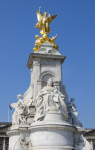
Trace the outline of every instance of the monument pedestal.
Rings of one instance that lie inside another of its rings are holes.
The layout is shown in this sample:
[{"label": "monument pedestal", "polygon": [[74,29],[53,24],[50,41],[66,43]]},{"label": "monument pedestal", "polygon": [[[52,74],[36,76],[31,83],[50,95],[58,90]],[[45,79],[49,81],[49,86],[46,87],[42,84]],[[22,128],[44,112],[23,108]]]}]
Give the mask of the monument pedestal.
[{"label": "monument pedestal", "polygon": [[41,45],[41,47],[37,52],[33,53],[31,53],[28,60],[27,67],[32,70],[31,75],[31,83],[33,86],[32,90],[33,96],[33,101],[35,101],[35,99],[38,94],[38,92],[40,92],[43,87],[46,86],[48,79],[51,78],[53,79],[53,85],[57,87],[60,91],[61,92],[63,92],[62,81],[62,64],[64,61],[66,57],[65,55],[61,55],[57,50],[53,48],[53,45],[48,42],[45,42],[45,43]]},{"label": "monument pedestal", "polygon": [[57,124],[57,125],[48,124],[44,125],[46,124],[39,126],[33,126],[29,128],[31,133],[30,134],[30,138],[32,142],[32,148],[30,149],[40,150],[38,149],[43,150],[52,150],[50,149],[58,150],[62,149],[63,150],[70,150],[74,149],[74,141],[73,132],[75,132],[75,129],[73,127],[60,125]]},{"label": "monument pedestal", "polygon": [[30,139],[32,142],[32,146],[31,150],[40,150],[38,149],[43,150],[53,150],[51,149],[57,150],[61,150],[59,149],[66,150],[70,150],[74,149],[74,134],[77,130],[77,129],[68,123],[65,119],[61,113],[47,113],[45,117],[44,121],[41,121],[33,122],[29,128],[30,132]]},{"label": "monument pedestal", "polygon": [[28,128],[28,126],[27,125],[23,125],[18,127],[16,126],[15,126],[8,131],[7,133],[9,137],[9,150],[27,150],[27,146],[26,148],[21,147],[21,141],[30,141],[29,138],[30,134]]}]

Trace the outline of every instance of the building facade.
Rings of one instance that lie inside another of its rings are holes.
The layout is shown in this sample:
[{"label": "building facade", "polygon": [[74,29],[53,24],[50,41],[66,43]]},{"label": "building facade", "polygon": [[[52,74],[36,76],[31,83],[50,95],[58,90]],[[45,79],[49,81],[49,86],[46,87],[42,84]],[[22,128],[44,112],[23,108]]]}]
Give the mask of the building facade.
[{"label": "building facade", "polygon": [[95,129],[86,129],[84,135],[85,138],[89,141],[92,146],[93,150],[95,150]]},{"label": "building facade", "polygon": [[7,132],[9,128],[12,124],[7,122],[0,122],[0,150],[8,150],[9,144],[9,138],[6,134],[6,132]]}]

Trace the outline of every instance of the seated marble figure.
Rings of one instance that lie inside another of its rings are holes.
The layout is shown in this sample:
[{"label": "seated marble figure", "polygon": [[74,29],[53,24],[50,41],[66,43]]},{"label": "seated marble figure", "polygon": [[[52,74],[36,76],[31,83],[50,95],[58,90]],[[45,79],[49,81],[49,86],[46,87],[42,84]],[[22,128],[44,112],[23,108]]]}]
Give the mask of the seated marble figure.
[{"label": "seated marble figure", "polygon": [[39,92],[37,97],[36,98],[35,102],[36,108],[36,113],[34,119],[34,121],[41,120],[45,117],[46,113],[52,111],[56,111],[58,113],[62,113],[66,120],[68,120],[68,114],[66,105],[64,100],[65,96],[55,87],[53,87],[53,82],[51,78],[47,81],[47,86],[44,86],[42,90]]}]

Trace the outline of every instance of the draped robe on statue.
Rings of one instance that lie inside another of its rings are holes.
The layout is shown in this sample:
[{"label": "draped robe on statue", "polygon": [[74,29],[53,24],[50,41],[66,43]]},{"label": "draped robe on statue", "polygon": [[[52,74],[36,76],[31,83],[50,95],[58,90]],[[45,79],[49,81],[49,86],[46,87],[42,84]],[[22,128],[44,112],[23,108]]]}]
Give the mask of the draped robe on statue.
[{"label": "draped robe on statue", "polygon": [[34,120],[34,121],[41,120],[42,120],[44,116],[45,116],[47,112],[51,111],[55,111],[59,113],[62,113],[66,119],[67,121],[68,117],[68,114],[66,105],[63,98],[64,98],[64,95],[61,93],[60,92],[57,88],[51,87],[47,87],[49,86],[45,87],[41,90],[36,99],[36,114]]}]

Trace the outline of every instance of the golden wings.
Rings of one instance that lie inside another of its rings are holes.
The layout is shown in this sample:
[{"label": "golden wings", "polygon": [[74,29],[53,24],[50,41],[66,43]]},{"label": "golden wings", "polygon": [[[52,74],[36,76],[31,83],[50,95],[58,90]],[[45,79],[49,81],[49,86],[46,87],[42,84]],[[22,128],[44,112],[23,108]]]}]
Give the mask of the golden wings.
[{"label": "golden wings", "polygon": [[49,26],[52,21],[56,18],[57,14],[53,16],[50,17],[50,16],[51,15],[46,12],[45,11],[43,16],[40,10],[41,6],[39,9],[39,13],[36,9],[36,11],[38,22],[35,26],[35,27],[39,27],[37,28],[41,30],[40,34],[41,32],[41,35],[48,35],[46,34],[51,32]]}]

